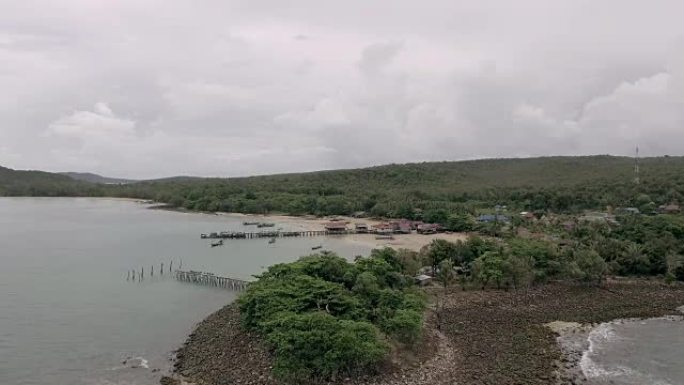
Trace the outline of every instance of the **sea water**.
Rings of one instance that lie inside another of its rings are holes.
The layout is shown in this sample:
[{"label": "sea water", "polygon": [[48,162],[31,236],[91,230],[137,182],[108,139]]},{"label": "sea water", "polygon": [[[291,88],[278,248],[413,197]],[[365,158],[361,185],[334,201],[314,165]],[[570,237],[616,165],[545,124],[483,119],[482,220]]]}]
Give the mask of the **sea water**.
[{"label": "sea water", "polygon": [[[198,286],[175,281],[169,273],[169,267],[197,270],[235,278],[248,279],[274,263],[291,261],[302,255],[310,254],[312,247],[319,244],[348,258],[370,252],[366,246],[347,243],[343,238],[310,238],[280,239],[270,245],[267,239],[227,240],[223,247],[210,248],[210,240],[200,239],[200,233],[247,230],[242,224],[244,218],[150,210],[137,202],[103,199],[37,198],[0,198],[0,385],[110,385],[156,384],[163,373],[169,370],[171,353],[182,344],[197,322],[235,299],[236,293],[223,289]],[[142,268],[145,274],[143,281],[129,279],[131,269],[139,273]],[[164,262],[164,276],[160,270]]]},{"label": "sea water", "polygon": [[580,361],[580,367],[588,380],[588,384],[597,385],[611,384],[616,385],[684,385],[684,318],[680,315],[642,320],[622,320],[601,324],[591,331],[588,337],[589,344]]}]

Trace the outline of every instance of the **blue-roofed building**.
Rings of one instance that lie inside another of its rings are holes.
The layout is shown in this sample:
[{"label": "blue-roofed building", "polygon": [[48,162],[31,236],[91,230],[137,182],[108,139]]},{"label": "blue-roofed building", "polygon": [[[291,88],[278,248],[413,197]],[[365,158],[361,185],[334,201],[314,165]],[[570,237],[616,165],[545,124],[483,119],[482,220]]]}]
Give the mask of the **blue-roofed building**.
[{"label": "blue-roofed building", "polygon": [[507,216],[500,214],[482,214],[484,215],[480,215],[477,219],[478,222],[483,223],[501,222],[506,223],[510,222],[510,218]]}]

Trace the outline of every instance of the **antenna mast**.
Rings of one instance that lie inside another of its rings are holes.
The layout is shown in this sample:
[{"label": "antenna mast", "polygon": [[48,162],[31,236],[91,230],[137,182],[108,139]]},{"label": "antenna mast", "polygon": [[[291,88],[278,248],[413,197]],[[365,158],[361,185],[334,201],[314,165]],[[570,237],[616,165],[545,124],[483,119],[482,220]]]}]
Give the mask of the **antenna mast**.
[{"label": "antenna mast", "polygon": [[639,184],[640,183],[640,179],[639,160],[639,148],[637,145],[636,149],[635,164],[635,178],[634,180],[635,184]]}]

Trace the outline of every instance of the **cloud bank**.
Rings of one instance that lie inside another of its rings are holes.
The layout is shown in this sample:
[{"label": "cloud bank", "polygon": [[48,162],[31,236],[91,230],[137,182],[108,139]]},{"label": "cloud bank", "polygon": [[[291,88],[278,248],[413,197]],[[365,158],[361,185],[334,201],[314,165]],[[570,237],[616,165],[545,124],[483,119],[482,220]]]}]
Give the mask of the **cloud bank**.
[{"label": "cloud bank", "polygon": [[668,0],[643,2],[558,0],[484,1],[351,1],[334,3],[304,0],[289,5],[276,0],[226,1],[137,0],[107,1],[66,0],[59,2],[36,0],[4,3],[0,15],[0,164],[16,168],[87,171],[122,177],[143,178],[182,174],[228,176],[352,167],[397,162],[566,154],[631,154],[637,144],[646,155],[684,155],[684,28],[679,15],[684,14],[684,2]]}]

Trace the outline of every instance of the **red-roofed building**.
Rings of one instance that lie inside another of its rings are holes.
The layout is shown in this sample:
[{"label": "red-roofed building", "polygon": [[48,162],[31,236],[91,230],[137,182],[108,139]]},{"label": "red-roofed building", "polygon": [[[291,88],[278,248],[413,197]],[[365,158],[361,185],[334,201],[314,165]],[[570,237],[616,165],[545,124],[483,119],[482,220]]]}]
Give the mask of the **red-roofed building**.
[{"label": "red-roofed building", "polygon": [[379,234],[391,234],[395,231],[392,225],[388,223],[380,223],[376,225],[375,224],[373,231],[374,233]]}]

